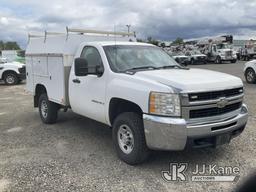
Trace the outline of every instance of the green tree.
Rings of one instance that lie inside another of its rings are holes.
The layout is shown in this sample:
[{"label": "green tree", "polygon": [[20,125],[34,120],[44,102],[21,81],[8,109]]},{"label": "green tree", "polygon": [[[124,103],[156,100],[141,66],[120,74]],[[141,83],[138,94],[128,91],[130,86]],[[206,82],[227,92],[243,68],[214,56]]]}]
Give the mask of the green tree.
[{"label": "green tree", "polygon": [[148,37],[147,40],[147,42],[157,46],[159,45],[159,41],[156,40],[151,37]]},{"label": "green tree", "polygon": [[20,48],[18,44],[17,43],[17,42],[8,41],[8,43],[7,41],[4,45],[4,49],[7,50],[20,50]]},{"label": "green tree", "polygon": [[174,45],[179,45],[184,43],[183,39],[179,37],[177,38],[176,39],[176,40],[171,43]]},{"label": "green tree", "polygon": [[4,48],[4,42],[2,41],[0,41],[0,50],[3,50]]}]

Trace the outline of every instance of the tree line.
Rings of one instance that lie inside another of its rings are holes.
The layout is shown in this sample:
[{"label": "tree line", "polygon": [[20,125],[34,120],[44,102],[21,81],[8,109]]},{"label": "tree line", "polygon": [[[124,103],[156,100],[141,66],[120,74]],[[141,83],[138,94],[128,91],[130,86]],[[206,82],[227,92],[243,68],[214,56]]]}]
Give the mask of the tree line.
[{"label": "tree line", "polygon": [[0,51],[3,50],[21,50],[21,49],[17,42],[13,41],[9,41],[5,42],[4,41],[0,41]]}]

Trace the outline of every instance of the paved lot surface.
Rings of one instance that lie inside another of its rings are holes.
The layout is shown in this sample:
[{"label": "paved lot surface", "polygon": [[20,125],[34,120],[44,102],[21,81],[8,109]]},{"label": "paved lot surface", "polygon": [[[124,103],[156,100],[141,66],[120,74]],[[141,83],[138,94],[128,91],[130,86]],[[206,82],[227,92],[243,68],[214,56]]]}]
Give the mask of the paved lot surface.
[{"label": "paved lot surface", "polygon": [[[249,107],[250,115],[248,125],[246,129],[240,137],[236,138],[228,145],[222,146],[216,149],[205,149],[176,152],[154,152],[148,162],[142,165],[136,166],[130,166],[120,161],[113,150],[111,138],[111,130],[105,126],[101,124],[75,114],[70,111],[66,113],[60,112],[58,123],[54,125],[43,125],[40,119],[37,110],[33,108],[32,97],[24,92],[25,84],[14,86],[8,86],[0,85],[0,191],[188,191],[229,191],[233,189],[250,173],[256,168],[256,114],[256,85],[249,85],[245,83],[245,90],[246,94],[245,99]],[[162,179],[161,174],[161,170],[168,170],[170,162],[185,162],[189,163],[188,176],[197,164],[216,164],[219,166],[238,166],[240,169],[240,177],[239,181],[234,183],[226,182],[215,183],[213,182],[167,182]],[[242,69],[244,63],[238,63],[234,64],[224,64],[198,65],[193,67],[205,68],[224,72],[238,76],[244,79]]]}]

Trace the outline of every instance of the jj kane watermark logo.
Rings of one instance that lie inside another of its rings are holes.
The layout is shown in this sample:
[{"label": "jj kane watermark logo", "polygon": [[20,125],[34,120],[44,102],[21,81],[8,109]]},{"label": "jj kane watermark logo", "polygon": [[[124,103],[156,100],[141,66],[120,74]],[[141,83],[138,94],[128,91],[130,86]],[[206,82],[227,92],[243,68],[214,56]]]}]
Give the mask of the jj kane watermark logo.
[{"label": "jj kane watermark logo", "polygon": [[168,171],[162,171],[162,177],[165,181],[169,182],[174,181],[186,181],[190,180],[195,182],[206,181],[220,182],[224,181],[233,182],[238,180],[239,178],[239,174],[240,170],[239,167],[235,166],[217,166],[216,164],[212,165],[208,165],[204,164],[200,165],[197,164],[192,167],[192,171],[188,173],[188,163],[170,163],[170,167]]}]

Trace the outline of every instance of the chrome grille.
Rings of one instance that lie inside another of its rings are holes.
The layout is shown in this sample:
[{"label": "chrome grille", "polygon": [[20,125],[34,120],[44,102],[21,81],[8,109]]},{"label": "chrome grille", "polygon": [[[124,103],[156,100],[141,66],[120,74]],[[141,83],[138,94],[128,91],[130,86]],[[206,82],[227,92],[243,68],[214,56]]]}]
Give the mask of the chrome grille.
[{"label": "chrome grille", "polygon": [[241,87],[239,88],[231,89],[219,91],[207,92],[203,92],[187,94],[189,95],[189,101],[197,101],[210,100],[217,99],[221,97],[230,97],[239,95],[243,93],[243,88]]},{"label": "chrome grille", "polygon": [[190,110],[189,115],[190,118],[200,118],[213,116],[220,115],[231,112],[237,110],[241,107],[242,103],[243,102],[240,102],[232,104],[225,106],[227,107],[220,108],[216,107],[210,108],[200,109],[194,110]]},{"label": "chrome grille", "polygon": [[224,119],[230,118],[238,115],[243,102],[243,87],[239,87],[237,88],[229,89],[225,90],[221,90],[208,92],[200,92],[190,93],[186,94],[186,93],[181,94],[182,116],[188,123],[213,122],[220,121]]}]

